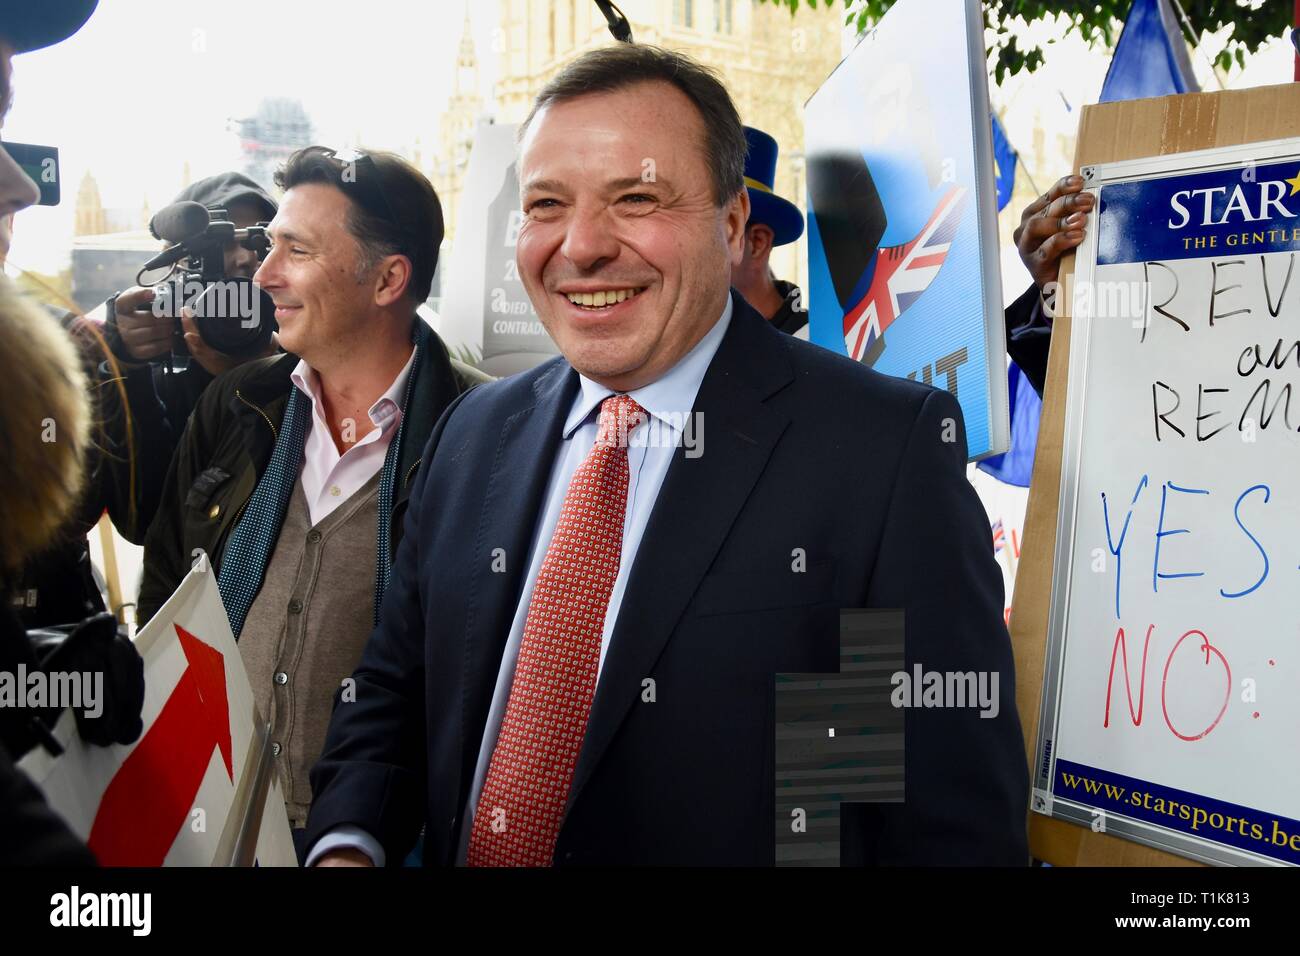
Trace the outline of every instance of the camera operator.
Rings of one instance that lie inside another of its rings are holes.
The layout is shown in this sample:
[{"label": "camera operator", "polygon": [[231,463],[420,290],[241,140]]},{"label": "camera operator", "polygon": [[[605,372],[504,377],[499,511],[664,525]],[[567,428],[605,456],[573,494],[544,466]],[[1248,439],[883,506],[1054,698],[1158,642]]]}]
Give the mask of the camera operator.
[{"label": "camera operator", "polygon": [[[117,525],[125,538],[140,545],[157,506],[167,468],[186,423],[205,387],[219,374],[252,359],[274,353],[273,340],[257,351],[237,355],[220,352],[202,338],[191,313],[179,318],[188,359],[172,355],[177,348],[176,319],[153,287],[133,286],[110,299],[103,334],[120,367],[129,415],[113,407],[113,394],[106,395],[106,420],[111,421],[118,466],[132,458],[136,491],[134,519]],[[227,172],[201,180],[184,189],[172,203],[198,202],[211,212],[222,210],[238,230],[269,221],[278,209],[275,200],[256,183],[240,173]],[[255,250],[231,236],[222,246],[222,277],[250,281],[261,262]],[[101,362],[98,369],[101,386],[114,378],[109,362]],[[133,427],[130,444],[123,432]]]},{"label": "camera operator", "polygon": [[[174,322],[172,317],[153,307],[156,295],[154,288],[135,286],[118,294],[112,301],[115,307],[108,317],[106,332],[114,353],[126,366],[138,367],[140,363],[155,363],[154,370],[162,370],[173,349]],[[236,172],[227,172],[201,180],[182,190],[172,203],[196,202],[211,210],[223,210],[237,229],[244,229],[273,219],[278,207],[270,195],[254,181]],[[192,317],[182,318],[185,344],[194,360],[187,369],[187,393],[196,389],[195,397],[211,378],[250,359],[273,353],[270,345],[259,354],[236,356],[218,351],[202,339]],[[260,263],[255,250],[232,238],[225,243],[223,273],[226,277],[251,279]],[[180,428],[193,406],[192,401],[179,421]]]},{"label": "camera operator", "polygon": [[[144,687],[142,662],[130,641],[118,633],[113,619],[104,613],[83,621],[67,633],[47,633],[35,640],[25,630],[8,599],[16,576],[32,554],[47,546],[81,493],[83,469],[90,440],[91,411],[85,395],[86,382],[72,343],[53,318],[25,299],[6,277],[0,276],[0,382],[4,382],[5,400],[0,403],[0,433],[6,452],[0,456],[0,598],[0,672],[10,678],[25,671],[101,673],[106,694],[97,716],[76,712],[78,731],[84,740],[94,744],[131,743],[140,736]],[[49,729],[62,712],[58,701],[7,701],[0,708],[0,865],[93,865],[95,857],[48,805],[31,781],[13,765],[29,748],[42,744],[57,754],[59,750]],[[0,0],[0,127],[10,101],[11,56],[60,42],[80,28],[95,9],[95,0]],[[4,150],[0,148],[0,263],[7,254],[12,216],[38,199],[36,186]]]},{"label": "camera operator", "polygon": [[[185,313],[179,321],[188,358],[174,356],[180,339],[177,320],[153,287],[134,286],[105,302],[106,319],[69,317],[70,327],[82,347],[84,365],[92,386],[94,432],[84,491],[71,519],[44,552],[30,559],[15,586],[20,617],[27,628],[62,625],[106,609],[89,558],[86,536],[106,510],[123,538],[140,545],[157,506],[168,466],[186,422],[204,389],[217,374],[275,350],[273,340],[257,350],[238,356],[220,352],[202,339],[192,316]],[[273,217],[278,206],[267,192],[242,174],[230,172],[200,180],[179,193],[175,202],[201,203],[213,217],[223,213],[241,231]],[[232,236],[222,246],[220,270],[224,278],[249,281],[260,263],[257,251]]]}]

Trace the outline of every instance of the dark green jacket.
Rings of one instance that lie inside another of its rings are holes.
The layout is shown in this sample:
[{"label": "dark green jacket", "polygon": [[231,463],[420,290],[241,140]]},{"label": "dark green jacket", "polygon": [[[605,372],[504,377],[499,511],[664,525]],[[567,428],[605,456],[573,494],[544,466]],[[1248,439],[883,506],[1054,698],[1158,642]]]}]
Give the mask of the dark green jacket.
[{"label": "dark green jacket", "polygon": [[[204,392],[184,432],[168,472],[157,512],[146,536],[142,580],[137,609],[137,622],[143,626],[174,591],[203,554],[217,571],[230,534],[270,459],[293,385],[290,376],[300,359],[288,353],[249,362],[218,377]],[[491,377],[451,359],[440,338],[430,329],[424,359],[415,382],[406,416],[390,525],[391,551],[396,553],[412,481],[430,433],[445,408],[461,393]]]}]

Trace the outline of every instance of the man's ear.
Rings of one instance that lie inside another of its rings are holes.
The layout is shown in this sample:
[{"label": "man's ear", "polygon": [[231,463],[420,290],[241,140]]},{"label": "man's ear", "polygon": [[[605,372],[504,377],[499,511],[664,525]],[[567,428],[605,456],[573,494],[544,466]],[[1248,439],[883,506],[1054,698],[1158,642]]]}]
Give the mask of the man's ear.
[{"label": "man's ear", "polygon": [[413,269],[410,259],[404,255],[399,254],[386,257],[380,261],[374,280],[374,299],[376,306],[389,307],[401,300],[406,293],[412,277]]},{"label": "man's ear", "polygon": [[750,202],[747,189],[742,188],[731,198],[725,210],[724,228],[732,266],[737,266],[743,261],[746,238],[746,227],[750,213]]},{"label": "man's ear", "polygon": [[774,232],[769,225],[761,223],[750,223],[746,233],[746,240],[749,245],[749,254],[751,259],[764,260],[773,248]]}]

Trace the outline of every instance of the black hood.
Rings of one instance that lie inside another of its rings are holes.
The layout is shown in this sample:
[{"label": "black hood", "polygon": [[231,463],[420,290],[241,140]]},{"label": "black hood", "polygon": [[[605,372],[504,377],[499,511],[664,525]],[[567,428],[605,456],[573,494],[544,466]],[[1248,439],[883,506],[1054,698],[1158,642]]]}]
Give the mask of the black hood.
[{"label": "black hood", "polygon": [[264,219],[268,221],[275,215],[278,205],[268,192],[247,176],[233,172],[226,172],[197,181],[184,189],[174,198],[173,202],[195,201],[209,208],[227,208],[237,200],[252,200],[261,204],[265,210]]}]

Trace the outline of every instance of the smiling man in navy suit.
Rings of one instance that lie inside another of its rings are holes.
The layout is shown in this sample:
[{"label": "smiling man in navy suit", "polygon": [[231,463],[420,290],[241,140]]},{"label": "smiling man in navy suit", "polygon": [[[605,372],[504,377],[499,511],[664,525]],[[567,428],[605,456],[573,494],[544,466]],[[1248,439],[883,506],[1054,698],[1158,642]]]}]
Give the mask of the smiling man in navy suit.
[{"label": "smiling man in navy suit", "polygon": [[324,753],[311,776],[310,863],[400,864],[423,829],[426,865],[767,864],[774,863],[774,674],[838,669],[838,608],[904,608],[907,669],[999,674],[997,709],[932,708],[905,712],[905,802],[844,806],[841,833],[844,863],[1026,863],[1027,767],[1014,699],[1011,647],[1001,616],[1003,593],[984,513],[965,477],[966,448],[959,406],[949,394],[874,370],[778,332],[728,287],[750,212],[742,175],[746,144],[735,108],[720,81],[686,56],[626,43],[578,57],[541,92],[521,131],[519,271],[542,322],[564,355],[530,371],[468,392],[449,408],[428,443],[379,626],[335,708]]}]

